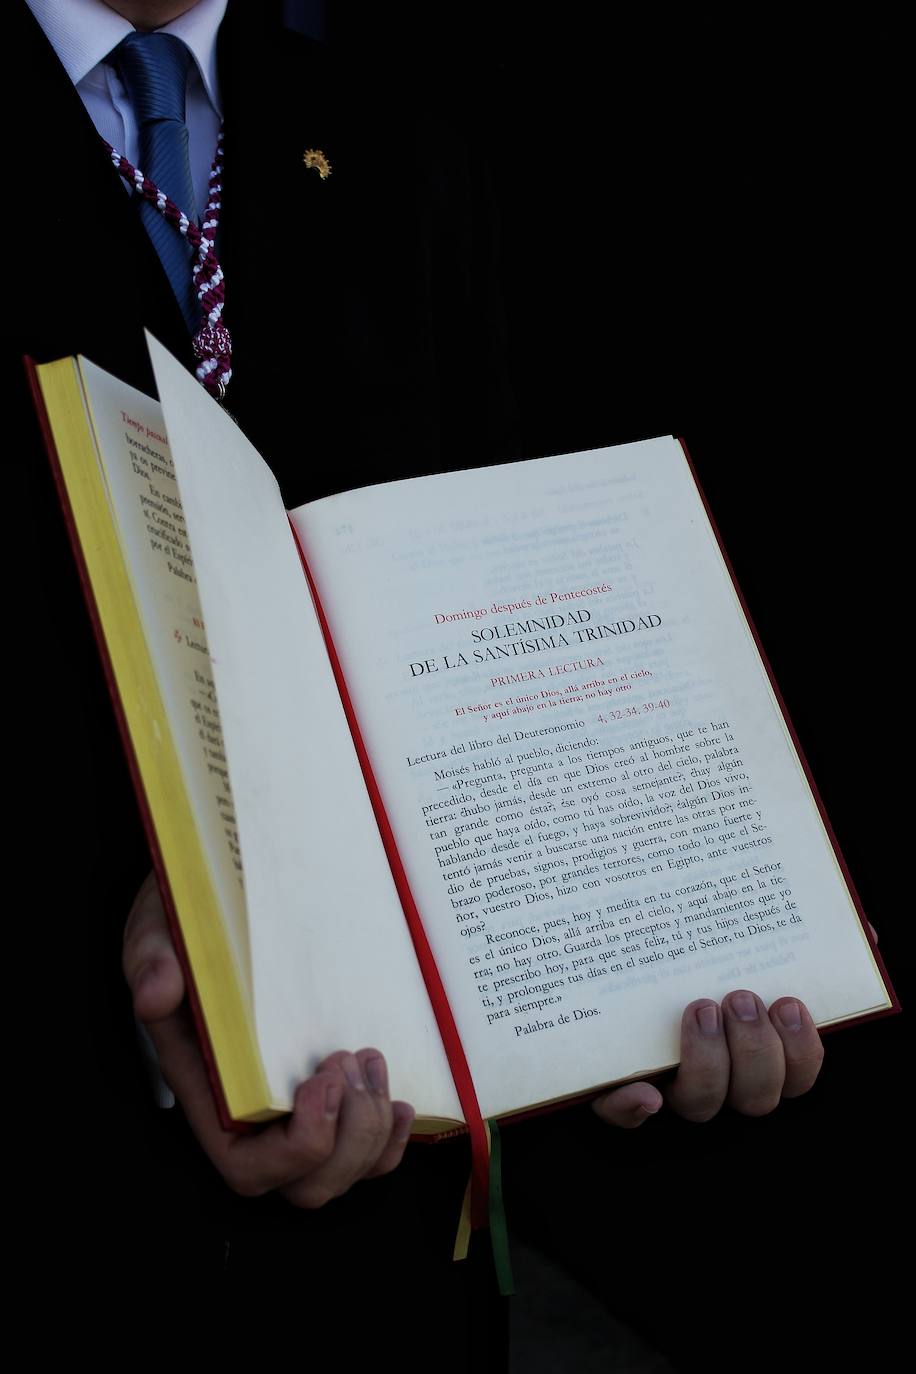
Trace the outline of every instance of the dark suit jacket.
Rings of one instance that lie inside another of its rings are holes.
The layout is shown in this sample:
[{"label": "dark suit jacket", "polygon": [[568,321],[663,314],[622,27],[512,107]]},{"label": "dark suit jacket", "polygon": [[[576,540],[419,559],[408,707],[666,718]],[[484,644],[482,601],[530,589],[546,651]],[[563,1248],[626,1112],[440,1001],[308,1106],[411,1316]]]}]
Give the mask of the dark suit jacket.
[{"label": "dark suit jacket", "polygon": [[[465,1302],[464,1289],[452,1291],[450,1252],[464,1178],[463,1145],[420,1156],[412,1167],[314,1216],[232,1199],[184,1132],[179,1115],[155,1110],[136,1055],[132,1018],[119,968],[120,929],[149,862],[75,573],[21,373],[20,354],[42,361],[79,352],[142,389],[153,390],[142,334],[144,324],[190,366],[188,336],[155,253],[70,81],[24,6],[12,13],[13,50],[29,78],[30,135],[14,174],[17,203],[28,208],[28,271],[17,281],[6,375],[13,385],[16,532],[10,585],[21,588],[25,622],[14,714],[18,750],[8,750],[8,785],[34,794],[18,808],[24,826],[14,967],[27,970],[24,1015],[30,1024],[19,1103],[50,1105],[54,1126],[40,1131],[27,1165],[31,1236],[44,1246],[48,1224],[78,1236],[87,1261],[66,1283],[109,1281],[118,1269],[153,1268],[162,1256],[198,1280],[207,1273],[251,1276],[267,1264],[308,1281],[329,1312],[343,1281],[377,1289],[386,1273],[412,1308],[439,1286],[446,1302]],[[480,461],[503,456],[511,445],[511,408],[500,365],[501,331],[492,293],[494,251],[483,186],[458,140],[389,115],[383,137],[367,138],[366,100],[328,76],[326,54],[295,34],[281,33],[246,6],[230,4],[218,47],[226,131],[224,190],[219,244],[234,352],[228,407],[277,471],[289,505],[364,481],[449,466],[470,434]],[[302,163],[303,150],[323,149],[334,169],[325,183]],[[61,1196],[59,1172],[80,1182]]]},{"label": "dark suit jacket", "polygon": [[[48,1232],[78,1236],[88,1282],[141,1264],[144,1249],[191,1274],[287,1270],[332,1310],[343,1274],[363,1296],[385,1269],[377,1248],[400,1238],[386,1272],[417,1307],[421,1293],[447,1289],[440,1262],[446,1243],[462,1163],[428,1151],[390,1180],[366,1186],[314,1218],[292,1215],[279,1204],[234,1204],[182,1135],[179,1118],[154,1110],[138,1069],[118,957],[120,925],[148,863],[69,553],[24,390],[15,389],[8,588],[24,590],[8,736],[8,772],[25,828],[33,844],[11,847],[21,896],[9,925],[22,1001],[15,1027],[28,1046],[22,1081],[9,1094],[23,1109],[23,1175],[39,1269],[59,1293],[75,1268]],[[227,137],[222,243],[236,372],[227,404],[279,474],[289,504],[378,477],[399,476],[513,453],[500,321],[493,305],[493,245],[484,186],[461,141],[329,76],[321,52],[232,5],[219,45]],[[770,1123],[726,1122],[710,1136],[677,1124],[613,1140],[582,1113],[505,1133],[511,1214],[533,1241],[549,1242],[616,1306],[675,1331],[691,1315],[697,1351],[708,1338],[708,1313],[684,1275],[746,1271],[731,1262],[776,1224],[749,1289],[777,1278],[785,1297],[811,1233],[839,1251],[849,1208],[834,1208],[833,1160],[847,1191],[870,1126],[860,1104],[874,1067],[863,1051],[859,1073],[835,1073],[832,1087]],[[25,242],[13,307],[11,379],[23,351],[43,359],[79,351],[140,387],[150,385],[140,325],[188,360],[186,335],[154,254],[68,80],[24,10],[10,17],[34,115],[10,195]],[[815,501],[799,516],[796,476],[812,451],[811,435],[797,436],[781,455],[766,448],[772,433],[792,426],[771,419],[771,379],[792,324],[781,320],[748,357],[738,346],[726,382],[760,371],[756,394],[764,439],[751,433],[736,480],[732,435],[689,435],[708,486],[731,495],[731,530],[752,538],[760,589],[780,576],[784,518],[794,539],[808,538]],[[772,616],[787,668],[824,620],[801,615],[787,587]],[[679,310],[678,326],[711,395],[717,393],[730,334],[715,353],[700,346],[698,314]],[[722,1306],[722,1346],[740,1336],[749,1306],[733,1292]],[[525,446],[532,453],[634,434],[559,435]],[[315,145],[326,151],[334,170],[327,183],[301,167],[302,150]],[[870,1214],[861,1184],[851,1225],[860,1250],[868,1242]],[[767,520],[748,511],[772,479],[788,496],[769,499]],[[564,1154],[588,1200],[570,1203]],[[621,358],[631,349],[623,320],[610,323]],[[668,427],[647,416],[632,423],[644,434]],[[595,167],[604,168],[603,131],[595,131]],[[542,257],[534,240],[522,244],[532,264]],[[812,690],[807,701],[813,718],[824,708]],[[606,406],[603,389],[591,402],[594,417]],[[706,276],[696,294],[708,306]]]}]

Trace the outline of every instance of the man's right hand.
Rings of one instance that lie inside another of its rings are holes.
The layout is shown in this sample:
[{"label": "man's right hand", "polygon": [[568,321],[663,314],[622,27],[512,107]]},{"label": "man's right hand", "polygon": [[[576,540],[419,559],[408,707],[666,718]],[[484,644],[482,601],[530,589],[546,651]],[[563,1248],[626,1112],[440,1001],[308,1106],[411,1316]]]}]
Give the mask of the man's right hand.
[{"label": "man's right hand", "polygon": [[357,1181],[388,1173],[401,1162],[415,1112],[407,1103],[390,1101],[385,1060],[378,1051],[367,1047],[354,1054],[342,1051],[330,1055],[296,1090],[292,1116],[245,1135],[224,1130],[217,1115],[211,1087],[185,1000],[184,978],[172,943],[156,880],[151,873],[136,897],[124,934],[123,968],[132,993],[135,1014],[150,1035],[164,1077],[177,1098],[201,1146],[230,1187],[240,1195],[255,1197],[276,1189],[295,1207],[316,1208],[346,1192]]}]

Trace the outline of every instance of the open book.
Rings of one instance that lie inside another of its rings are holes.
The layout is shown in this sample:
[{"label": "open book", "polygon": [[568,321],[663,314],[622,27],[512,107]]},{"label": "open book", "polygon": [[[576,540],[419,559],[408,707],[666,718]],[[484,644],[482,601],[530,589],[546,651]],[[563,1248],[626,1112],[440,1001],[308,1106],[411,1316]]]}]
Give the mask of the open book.
[{"label": "open book", "polygon": [[80,358],[36,369],[49,435],[163,882],[177,918],[208,1046],[231,1118],[256,1121],[290,1108],[294,1086],[334,1049],[375,1043],[388,1058],[393,1093],[416,1104],[419,1129],[442,1130],[465,1119],[453,1071],[462,1050],[483,1116],[506,1116],[676,1063],[681,1011],[690,1000],[749,985],[765,999],[797,994],[821,1025],[889,1010],[895,1005],[681,446],[672,438],[361,488],[286,512],[273,475],[231,420],[154,340],[150,342],[161,406]]}]

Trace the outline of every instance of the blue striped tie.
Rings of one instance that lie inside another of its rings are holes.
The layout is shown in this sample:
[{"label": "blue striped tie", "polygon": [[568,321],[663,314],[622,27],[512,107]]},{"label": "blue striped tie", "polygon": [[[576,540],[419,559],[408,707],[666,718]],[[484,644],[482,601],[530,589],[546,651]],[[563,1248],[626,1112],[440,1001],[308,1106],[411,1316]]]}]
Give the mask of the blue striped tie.
[{"label": "blue striped tie", "polygon": [[[133,107],[139,128],[139,164],[141,171],[163,191],[193,222],[197,217],[188,153],[188,130],[185,121],[185,100],[188,69],[192,60],[190,51],[179,38],[159,32],[133,32],[120,43],[113,56]],[[166,221],[152,204],[142,201],[138,211],[166,271],[190,333],[195,335],[200,321],[200,308],[194,291],[191,272],[193,250],[177,229]]]}]

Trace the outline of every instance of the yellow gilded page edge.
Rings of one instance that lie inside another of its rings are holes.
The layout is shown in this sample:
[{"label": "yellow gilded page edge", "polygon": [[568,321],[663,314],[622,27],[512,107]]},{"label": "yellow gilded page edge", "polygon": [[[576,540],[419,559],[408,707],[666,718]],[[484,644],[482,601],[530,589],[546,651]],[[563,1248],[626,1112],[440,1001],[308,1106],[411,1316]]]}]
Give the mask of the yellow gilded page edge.
[{"label": "yellow gilded page edge", "polygon": [[182,935],[229,1115],[237,1121],[263,1120],[276,1115],[255,1037],[248,999],[231,951],[156,677],[135,605],[130,579],[110,510],[77,361],[68,359],[36,368],[56,452],[135,759]]}]

